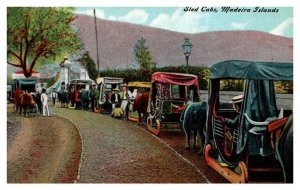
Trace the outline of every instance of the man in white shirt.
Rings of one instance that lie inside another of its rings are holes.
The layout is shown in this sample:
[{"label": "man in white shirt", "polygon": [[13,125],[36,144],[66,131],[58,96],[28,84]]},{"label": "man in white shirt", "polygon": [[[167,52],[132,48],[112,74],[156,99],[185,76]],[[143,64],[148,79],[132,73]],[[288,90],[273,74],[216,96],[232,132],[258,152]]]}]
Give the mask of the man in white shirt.
[{"label": "man in white shirt", "polygon": [[48,98],[46,94],[46,89],[42,89],[41,100],[43,108],[43,116],[50,116],[50,114],[48,106]]},{"label": "man in white shirt", "polygon": [[128,114],[128,109],[127,107],[129,99],[132,95],[132,93],[128,90],[126,85],[124,85],[126,84],[122,85],[122,91],[120,96],[121,96],[122,101],[121,105],[121,109],[126,113],[125,115],[127,118]]}]

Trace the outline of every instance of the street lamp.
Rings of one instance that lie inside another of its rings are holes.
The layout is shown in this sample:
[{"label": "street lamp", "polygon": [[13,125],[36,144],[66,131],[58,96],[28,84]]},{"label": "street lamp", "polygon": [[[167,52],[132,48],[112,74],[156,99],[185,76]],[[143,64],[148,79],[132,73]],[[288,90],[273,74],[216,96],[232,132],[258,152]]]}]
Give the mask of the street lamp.
[{"label": "street lamp", "polygon": [[186,59],[186,64],[188,67],[188,60],[191,53],[191,50],[193,46],[190,41],[190,39],[186,37],[182,45],[182,49]]}]

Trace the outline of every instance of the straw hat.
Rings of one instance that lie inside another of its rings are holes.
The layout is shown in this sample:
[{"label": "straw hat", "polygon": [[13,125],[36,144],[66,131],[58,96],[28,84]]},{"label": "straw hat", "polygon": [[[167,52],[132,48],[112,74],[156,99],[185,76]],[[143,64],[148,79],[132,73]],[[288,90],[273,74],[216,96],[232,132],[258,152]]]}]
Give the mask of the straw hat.
[{"label": "straw hat", "polygon": [[114,88],[113,91],[120,91],[116,86],[115,90]]},{"label": "straw hat", "polygon": [[244,95],[236,95],[238,96],[234,96],[231,101],[228,102],[230,103],[238,103],[243,101]]}]

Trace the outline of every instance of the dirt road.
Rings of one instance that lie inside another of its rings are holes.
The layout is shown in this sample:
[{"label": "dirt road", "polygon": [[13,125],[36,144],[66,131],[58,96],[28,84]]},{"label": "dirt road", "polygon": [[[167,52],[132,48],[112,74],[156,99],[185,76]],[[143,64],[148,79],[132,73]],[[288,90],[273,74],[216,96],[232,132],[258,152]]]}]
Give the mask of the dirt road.
[{"label": "dirt road", "polygon": [[126,121],[115,119],[107,115],[103,115],[79,110],[72,110],[67,112],[63,109],[58,108],[53,111],[59,115],[63,116],[77,125],[83,140],[83,154],[78,183],[208,183],[207,178],[200,172],[185,161],[179,156],[148,133],[134,126],[134,124]]},{"label": "dirt road", "polygon": [[[159,139],[139,127],[135,127],[135,123],[123,120],[115,119],[109,116],[86,111],[63,108],[51,108],[54,114],[61,116],[47,117],[36,117],[26,118],[17,116],[12,113],[8,107],[8,183],[60,183],[62,182],[73,183],[75,179],[76,183],[208,183],[227,182],[225,180],[209,168],[204,162],[202,158],[193,151],[184,150],[184,139],[182,134],[174,133],[163,133]],[[82,156],[80,159],[81,149],[82,151]]]},{"label": "dirt road", "polygon": [[18,116],[13,112],[12,105],[8,105],[7,138],[7,183],[73,183],[77,176],[81,150],[81,140],[79,134],[74,125],[62,118],[58,117],[48,117],[36,116],[27,118]]}]

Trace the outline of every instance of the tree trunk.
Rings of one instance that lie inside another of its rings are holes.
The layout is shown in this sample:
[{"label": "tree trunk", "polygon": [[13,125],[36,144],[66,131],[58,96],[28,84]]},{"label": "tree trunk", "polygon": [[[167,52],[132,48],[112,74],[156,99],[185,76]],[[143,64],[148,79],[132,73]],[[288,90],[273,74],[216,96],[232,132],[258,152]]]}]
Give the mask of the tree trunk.
[{"label": "tree trunk", "polygon": [[32,71],[30,68],[29,72],[26,68],[23,67],[23,72],[25,77],[28,78],[32,76]]}]

